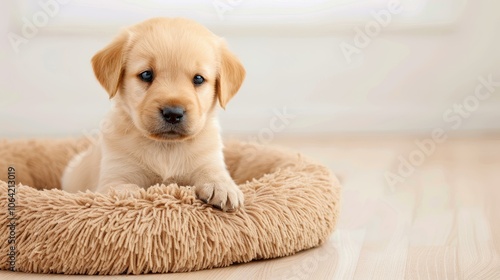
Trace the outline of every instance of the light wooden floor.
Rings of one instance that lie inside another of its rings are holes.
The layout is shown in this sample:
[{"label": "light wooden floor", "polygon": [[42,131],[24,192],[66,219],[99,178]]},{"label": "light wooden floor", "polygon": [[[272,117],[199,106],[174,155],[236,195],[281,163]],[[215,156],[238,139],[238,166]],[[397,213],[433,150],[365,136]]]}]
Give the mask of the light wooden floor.
[{"label": "light wooden floor", "polygon": [[[418,148],[414,141],[427,137],[358,136],[354,137],[309,137],[276,139],[273,143],[293,148],[327,165],[341,177],[343,184],[343,202],[341,218],[337,230],[322,247],[306,251],[290,257],[238,265],[220,269],[179,274],[133,276],[128,279],[250,279],[500,279],[500,134],[487,136],[452,138],[436,146],[435,151],[428,156],[424,156],[423,161],[411,174],[406,174],[399,184],[391,186],[384,177],[389,172],[397,174],[401,156],[407,159],[411,153],[418,161]],[[68,276],[13,273],[1,271],[0,279],[62,279]],[[104,279],[119,279],[123,276],[111,276]],[[78,275],[69,279],[79,279]]]}]

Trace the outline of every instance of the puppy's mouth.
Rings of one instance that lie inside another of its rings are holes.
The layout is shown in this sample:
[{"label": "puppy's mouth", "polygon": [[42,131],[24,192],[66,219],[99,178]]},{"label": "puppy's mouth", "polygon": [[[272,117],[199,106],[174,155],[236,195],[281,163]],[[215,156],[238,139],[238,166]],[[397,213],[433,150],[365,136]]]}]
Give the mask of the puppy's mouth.
[{"label": "puppy's mouth", "polygon": [[152,138],[156,140],[171,141],[176,141],[183,140],[189,137],[188,133],[182,129],[175,129],[171,128],[173,129],[165,129],[157,131],[155,131],[149,134],[149,137]]}]

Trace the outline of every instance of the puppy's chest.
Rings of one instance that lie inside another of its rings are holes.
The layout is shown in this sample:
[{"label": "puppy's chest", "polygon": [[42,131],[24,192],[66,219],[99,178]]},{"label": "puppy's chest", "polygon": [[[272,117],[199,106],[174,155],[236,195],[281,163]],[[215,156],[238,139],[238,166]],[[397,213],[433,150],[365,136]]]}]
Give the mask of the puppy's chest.
[{"label": "puppy's chest", "polygon": [[187,152],[181,149],[166,149],[151,148],[142,150],[141,156],[141,162],[144,166],[143,167],[159,176],[162,180],[162,182],[166,182],[174,178],[181,178],[191,174],[195,167],[192,159],[193,155],[191,155]]}]

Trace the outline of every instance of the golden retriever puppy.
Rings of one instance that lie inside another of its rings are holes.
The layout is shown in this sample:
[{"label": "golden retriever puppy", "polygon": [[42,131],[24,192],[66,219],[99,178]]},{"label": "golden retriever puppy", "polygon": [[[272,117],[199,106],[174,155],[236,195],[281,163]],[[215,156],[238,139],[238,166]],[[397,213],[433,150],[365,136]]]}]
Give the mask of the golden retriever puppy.
[{"label": "golden retriever puppy", "polygon": [[119,190],[140,187],[145,188],[158,183],[174,183],[193,186],[199,199],[226,211],[239,208],[243,203],[243,195],[228,173],[224,161],[216,111],[217,103],[224,108],[228,102],[238,91],[244,79],[245,71],[239,60],[228,50],[225,42],[200,24],[190,20],[178,18],[154,18],[125,29],[115,40],[92,58],[92,64],[96,77],[108,93],[113,105],[105,120],[107,125],[103,127],[98,142],[71,160],[66,168],[61,180],[63,190],[74,192],[88,189],[103,193],[115,188]]}]

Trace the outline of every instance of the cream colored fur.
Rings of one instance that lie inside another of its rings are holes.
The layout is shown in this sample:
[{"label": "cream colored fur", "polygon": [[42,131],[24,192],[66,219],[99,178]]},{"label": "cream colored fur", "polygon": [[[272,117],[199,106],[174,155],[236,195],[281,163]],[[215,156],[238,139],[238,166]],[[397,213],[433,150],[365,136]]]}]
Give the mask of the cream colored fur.
[{"label": "cream colored fur", "polygon": [[[108,46],[96,54],[92,60],[94,71],[98,80],[107,91],[114,105],[107,116],[98,141],[87,150],[71,159],[62,177],[62,189],[71,192],[90,190],[105,193],[113,189],[131,191],[137,187],[146,188],[159,183],[174,183],[195,186],[197,197],[223,210],[234,210],[243,205],[243,194],[231,178],[225,166],[216,112],[217,102],[223,107],[236,94],[245,76],[244,68],[239,61],[227,48],[223,40],[195,22],[184,19],[155,18],[138,24],[125,30]],[[187,120],[175,135],[165,131],[164,121],[159,111],[163,106],[181,106],[186,109]],[[154,74],[153,83],[146,83],[139,78],[140,73],[150,69]],[[201,85],[193,85],[194,75],[202,75],[206,81]]]}]

